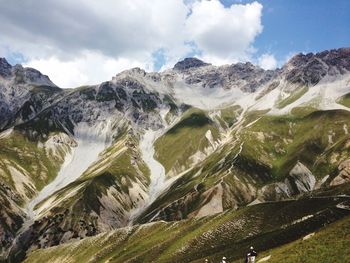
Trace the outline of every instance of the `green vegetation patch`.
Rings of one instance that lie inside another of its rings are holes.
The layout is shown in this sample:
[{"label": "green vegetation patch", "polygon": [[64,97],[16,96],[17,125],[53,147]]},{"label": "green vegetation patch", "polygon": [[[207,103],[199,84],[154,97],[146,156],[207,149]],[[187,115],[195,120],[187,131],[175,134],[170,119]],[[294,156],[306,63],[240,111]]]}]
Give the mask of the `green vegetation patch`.
[{"label": "green vegetation patch", "polygon": [[347,107],[350,107],[350,93],[349,93],[345,95],[344,95],[338,99],[337,103],[338,101],[338,103],[343,105]]},{"label": "green vegetation patch", "polygon": [[276,104],[277,108],[281,109],[294,102],[300,98],[307,92],[309,88],[307,87],[300,87],[293,91],[288,97],[281,100]]},{"label": "green vegetation patch", "polygon": [[[37,190],[42,189],[47,184],[54,179],[63,160],[63,156],[59,157],[51,156],[45,150],[45,148],[38,147],[38,143],[29,139],[29,138],[18,131],[14,130],[9,137],[0,139],[0,159],[4,161],[10,162],[12,166],[18,169],[19,171],[24,170],[29,175]],[[14,183],[9,171],[3,161],[0,166],[5,172],[4,174],[0,174],[1,178],[15,189]],[[28,193],[30,197],[33,193]]]},{"label": "green vegetation patch", "polygon": [[[328,262],[337,263],[350,262],[350,218],[349,216],[332,224],[325,228],[318,231],[305,240],[301,239],[274,249],[262,252],[259,258],[271,256],[268,262],[273,263],[277,263],[281,262],[288,263],[293,263],[297,262],[310,263]],[[237,261],[238,263],[243,261]]]},{"label": "green vegetation patch", "polygon": [[242,108],[240,106],[236,105],[234,106],[228,107],[220,110],[220,115],[222,120],[226,123],[227,123],[228,127],[230,127],[235,123],[236,123],[239,116],[242,112]]},{"label": "green vegetation patch", "polygon": [[347,144],[349,137],[344,130],[344,125],[349,128],[350,122],[350,113],[341,110],[323,111],[314,111],[310,109],[304,109],[300,108],[295,110],[292,115],[276,116],[263,116],[248,128],[243,130],[241,139],[245,143],[241,154],[250,159],[258,160],[272,168],[274,178],[282,178],[287,175],[298,160],[307,166],[318,178],[329,174],[333,175],[337,168],[338,162],[331,162],[331,154],[338,153],[341,157],[347,150]]},{"label": "green vegetation patch", "polygon": [[188,158],[198,151],[204,151],[205,148],[209,146],[209,142],[205,136],[206,132],[210,130],[214,141],[219,137],[219,133],[212,120],[208,117],[204,111],[195,108],[191,108],[185,112],[180,121],[176,124],[155,142],[156,158],[162,163],[165,168],[166,172],[168,172],[175,166],[187,166],[192,163]]},{"label": "green vegetation patch", "polygon": [[[305,262],[303,261],[282,261],[277,255],[283,255],[284,250],[279,251],[281,245],[296,241],[308,234],[317,231],[325,226],[342,218],[346,220],[333,224],[335,232],[345,226],[341,222],[346,222],[346,234],[342,234],[343,240],[348,240],[349,212],[335,207],[340,202],[347,202],[348,198],[336,199],[331,198],[313,199],[308,198],[295,201],[289,201],[261,204],[198,219],[185,220],[178,222],[159,222],[118,229],[114,231],[89,238],[69,244],[65,244],[48,249],[37,250],[30,253],[25,262],[38,262],[43,258],[53,262],[69,258],[68,262],[145,262],[169,263],[176,262],[204,262],[205,257],[217,263],[224,255],[228,258],[229,262],[240,262],[251,244],[259,251],[263,251],[259,259],[272,251],[272,257],[276,256],[276,262]],[[325,258],[330,258],[333,254],[329,248],[324,250]],[[342,248],[349,243],[342,243],[338,251]],[[297,254],[299,250],[295,250],[291,256]],[[312,253],[317,256],[317,249]],[[318,244],[316,248],[324,245]],[[333,236],[333,241],[338,239]]]}]

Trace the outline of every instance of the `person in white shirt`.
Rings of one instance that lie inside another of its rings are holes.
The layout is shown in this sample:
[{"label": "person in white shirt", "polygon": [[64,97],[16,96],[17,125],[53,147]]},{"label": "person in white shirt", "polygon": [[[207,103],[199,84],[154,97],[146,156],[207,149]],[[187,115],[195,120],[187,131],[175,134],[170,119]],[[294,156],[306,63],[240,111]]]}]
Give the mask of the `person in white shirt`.
[{"label": "person in white shirt", "polygon": [[246,261],[244,262],[249,263],[254,263],[256,262],[257,252],[255,251],[253,245],[252,247],[251,245],[250,250],[247,254],[246,257]]}]

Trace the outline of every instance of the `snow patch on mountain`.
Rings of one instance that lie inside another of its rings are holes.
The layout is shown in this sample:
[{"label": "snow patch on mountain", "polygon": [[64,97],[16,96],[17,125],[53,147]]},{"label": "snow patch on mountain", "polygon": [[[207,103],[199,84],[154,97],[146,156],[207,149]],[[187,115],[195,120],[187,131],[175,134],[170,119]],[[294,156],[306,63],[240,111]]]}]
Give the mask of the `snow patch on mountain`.
[{"label": "snow patch on mountain", "polygon": [[314,216],[312,213],[311,215],[307,215],[303,217],[292,222],[291,225],[294,225],[307,220],[314,217]]},{"label": "snow patch on mountain", "polygon": [[315,235],[315,232],[311,233],[303,237],[302,240],[304,241],[309,239]]},{"label": "snow patch on mountain", "polygon": [[265,257],[260,259],[261,260],[257,261],[257,263],[269,261],[271,257],[271,255],[269,255]]}]

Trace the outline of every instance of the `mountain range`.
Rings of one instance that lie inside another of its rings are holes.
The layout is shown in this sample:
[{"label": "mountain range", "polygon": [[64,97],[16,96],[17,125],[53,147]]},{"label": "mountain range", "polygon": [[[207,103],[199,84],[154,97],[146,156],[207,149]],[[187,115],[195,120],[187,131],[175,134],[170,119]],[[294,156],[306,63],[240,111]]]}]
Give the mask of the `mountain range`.
[{"label": "mountain range", "polygon": [[[315,53],[297,54],[282,67],[275,70],[265,70],[249,62],[215,67],[196,58],[186,58],[163,72],[146,72],[139,68],[127,70],[100,84],[61,90],[46,76],[34,69],[10,64],[0,57],[0,253],[2,261],[15,262],[41,262],[42,257],[57,262],[203,262],[205,257],[216,261],[224,255],[232,262],[240,262],[249,246],[253,244],[268,262],[281,262],[281,256],[290,253],[291,258],[282,262],[300,262],[302,256],[310,251],[310,247],[320,246],[322,261],[312,261],[312,257],[304,262],[328,262],[338,250],[342,255],[333,262],[347,262],[349,258],[350,207],[350,48],[342,48]],[[343,231],[332,251],[328,248],[336,231]]]}]

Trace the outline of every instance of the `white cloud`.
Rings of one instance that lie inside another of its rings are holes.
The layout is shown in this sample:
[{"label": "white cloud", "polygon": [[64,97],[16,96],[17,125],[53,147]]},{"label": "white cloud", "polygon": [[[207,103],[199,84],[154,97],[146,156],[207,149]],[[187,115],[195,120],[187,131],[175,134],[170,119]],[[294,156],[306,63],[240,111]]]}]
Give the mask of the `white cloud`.
[{"label": "white cloud", "polygon": [[253,49],[252,45],[256,36],[261,33],[263,28],[261,24],[262,5],[257,2],[244,5],[238,4],[232,5],[228,8],[224,7],[219,0],[214,0],[210,1],[197,1],[192,6],[192,12],[186,22],[187,30],[189,37],[197,46],[202,53],[202,57],[209,59],[215,64],[221,64],[227,62],[231,63],[240,60],[247,60],[250,56]]},{"label": "white cloud", "polygon": [[94,52],[85,52],[84,55],[78,57],[72,60],[62,61],[56,57],[53,57],[41,59],[34,59],[24,64],[24,66],[36,68],[44,74],[49,76],[54,83],[60,87],[65,88],[71,88],[83,85],[89,85],[96,84],[108,80],[118,72],[135,67],[141,67],[147,70],[153,70],[151,59],[148,63],[145,61],[140,61],[123,58],[114,59]]},{"label": "white cloud", "polygon": [[187,6],[180,0],[152,0],[148,1],[140,0],[126,1],[104,0],[99,1],[91,0],[63,0],[59,1],[51,0],[24,1],[14,0],[9,2],[0,1],[0,29],[2,33],[2,41],[6,41],[11,47],[20,49],[30,56],[49,56],[53,53],[62,59],[78,56],[85,50],[96,51],[100,52],[107,56],[138,57],[158,49],[164,46],[174,49],[178,44],[183,45],[184,38],[181,21],[185,21],[188,11]]},{"label": "white cloud", "polygon": [[274,56],[275,55],[271,54],[266,53],[266,54],[261,55],[258,60],[258,65],[262,68],[266,70],[271,70],[276,68],[277,66],[277,61]]},{"label": "white cloud", "polygon": [[0,0],[0,20],[1,44],[11,48],[11,51],[23,54],[27,61],[27,65],[37,68],[45,73],[57,84],[64,87],[71,87],[84,84],[101,82],[110,78],[121,70],[137,66],[152,70],[154,59],[153,54],[162,49],[165,60],[163,68],[172,67],[180,58],[193,54],[213,64],[225,64],[249,59],[254,51],[253,43],[255,38],[262,30],[261,19],[262,5],[256,2],[249,4],[235,4],[226,8],[217,0],[147,0],[120,1],[110,0],[72,0],[47,0],[25,1],[20,0],[4,1]]}]

